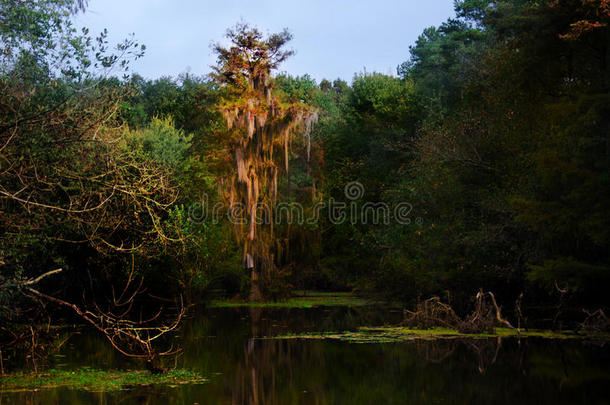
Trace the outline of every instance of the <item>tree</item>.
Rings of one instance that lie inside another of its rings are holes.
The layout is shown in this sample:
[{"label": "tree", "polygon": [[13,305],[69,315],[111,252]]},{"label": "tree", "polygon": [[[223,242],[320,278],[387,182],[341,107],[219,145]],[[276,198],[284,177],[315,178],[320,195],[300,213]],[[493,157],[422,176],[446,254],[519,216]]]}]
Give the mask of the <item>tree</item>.
[{"label": "tree", "polygon": [[[390,226],[382,221],[360,218],[367,203],[385,204],[389,207],[398,201],[401,191],[408,186],[409,179],[405,177],[405,170],[412,158],[411,148],[422,113],[421,103],[412,80],[399,78],[377,73],[356,75],[350,88],[345,83],[337,82],[332,95],[336,97],[339,111],[333,125],[321,125],[325,157],[324,173],[326,197],[346,203],[345,186],[353,181],[362,184],[364,193],[357,201],[350,201],[350,206],[357,207],[358,218],[338,224],[325,224],[323,268],[328,269],[329,276],[343,287],[353,287],[374,277],[380,262],[387,251]],[[389,291],[393,286],[387,285],[380,288]],[[395,255],[398,251],[394,250],[387,255]]]},{"label": "tree", "polygon": [[[236,221],[236,235],[243,248],[243,264],[251,275],[250,300],[262,299],[261,285],[272,280],[278,257],[282,255],[282,243],[274,238],[274,211],[278,196],[278,178],[282,173],[287,174],[289,170],[290,146],[294,135],[300,131],[308,140],[312,126],[317,121],[317,112],[302,102],[285,101],[274,89],[274,80],[271,73],[294,52],[282,49],[292,37],[287,30],[265,37],[259,30],[241,22],[226,32],[231,45],[227,48],[217,44],[214,49],[218,56],[218,63],[214,70],[213,77],[220,84],[223,97],[217,107],[222,113],[227,125],[226,131],[222,131],[222,150],[216,152],[225,157],[226,173],[222,178],[220,185],[224,198],[231,210],[242,209],[245,217]],[[283,149],[283,159],[278,159],[278,153]]]},{"label": "tree", "polygon": [[398,71],[400,75],[415,81],[419,90],[429,101],[431,110],[438,110],[434,113],[441,116],[449,109],[464,100],[464,88],[471,78],[470,74],[476,65],[479,56],[484,51],[486,43],[486,32],[469,21],[458,19],[450,19],[438,27],[427,28],[418,38],[414,46],[410,47],[411,59],[400,65]]},{"label": "tree", "polygon": [[[16,1],[2,0],[0,4],[0,178],[0,298],[0,335],[9,327],[38,322],[41,313],[39,304],[47,301],[73,308],[73,299],[84,300],[83,307],[105,305],[99,296],[109,297],[117,281],[126,277],[131,281],[133,272],[126,275],[127,264],[156,259],[182,242],[169,214],[182,191],[176,181],[177,165],[190,145],[190,138],[171,127],[171,122],[154,122],[149,131],[131,133],[123,126],[118,113],[125,100],[131,96],[131,89],[118,79],[107,77],[115,70],[125,71],[131,59],[141,57],[145,48],[130,38],[110,51],[105,30],[98,38],[92,39],[85,28],[80,34],[71,26],[71,15],[86,2],[66,0],[36,0]],[[52,287],[52,294],[32,287],[44,278],[43,287]],[[48,280],[45,275],[67,274],[63,280]],[[133,316],[133,312],[125,311],[125,317]]]},{"label": "tree", "polygon": [[[568,290],[582,302],[607,302],[603,292],[609,272],[608,257],[608,144],[608,37],[606,2],[571,0],[548,2],[521,0],[488,1],[465,0],[456,2],[457,21],[450,20],[438,29],[427,29],[411,52],[411,60],[403,71],[412,79],[428,104],[428,111],[415,143],[415,159],[408,172],[414,187],[413,199],[425,209],[425,222],[417,237],[406,232],[403,266],[406,277],[425,282],[410,295],[426,291],[435,295],[450,291],[454,300],[464,291],[481,287],[495,289],[507,299],[513,300],[523,288],[539,292],[537,285],[543,285],[551,293]],[[389,276],[385,284],[397,285]]]}]

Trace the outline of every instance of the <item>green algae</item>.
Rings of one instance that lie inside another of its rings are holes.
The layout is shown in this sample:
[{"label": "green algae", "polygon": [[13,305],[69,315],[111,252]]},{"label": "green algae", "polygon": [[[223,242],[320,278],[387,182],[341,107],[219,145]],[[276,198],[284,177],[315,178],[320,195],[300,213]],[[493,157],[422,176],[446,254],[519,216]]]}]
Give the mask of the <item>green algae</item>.
[{"label": "green algae", "polygon": [[477,333],[463,333],[453,329],[445,328],[417,329],[402,327],[362,327],[355,331],[333,332],[323,332],[281,335],[272,339],[324,339],[344,341],[352,343],[384,343],[426,340],[473,339],[514,338],[572,339],[581,339],[610,340],[610,334],[583,332],[539,330],[520,330],[505,328],[495,328],[493,332]]},{"label": "green algae", "polygon": [[304,308],[342,306],[350,306],[348,307],[371,305],[375,302],[355,296],[350,293],[327,293],[313,292],[303,296],[289,298],[285,300],[273,301],[236,301],[220,300],[212,301],[208,306],[218,308],[243,307],[268,308]]},{"label": "green algae", "polygon": [[187,370],[174,370],[161,374],[154,374],[147,370],[127,371],[115,370],[107,371],[83,368],[74,370],[49,370],[43,373],[16,373],[4,375],[0,379],[0,392],[34,391],[64,387],[63,388],[102,392],[118,391],[140,386],[162,385],[173,386],[188,384],[200,384],[206,382],[205,378],[198,374]]}]

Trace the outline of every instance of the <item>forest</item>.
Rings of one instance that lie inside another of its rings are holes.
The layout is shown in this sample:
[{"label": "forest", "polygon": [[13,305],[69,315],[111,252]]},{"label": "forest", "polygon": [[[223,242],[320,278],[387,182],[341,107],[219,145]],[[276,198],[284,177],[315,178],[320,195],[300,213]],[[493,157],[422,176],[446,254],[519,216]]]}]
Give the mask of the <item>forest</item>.
[{"label": "forest", "polygon": [[181,330],[185,321],[215,304],[281,306],[312,291],[384,303],[399,309],[401,326],[447,327],[471,334],[496,328],[607,333],[610,278],[610,7],[608,0],[455,0],[455,16],[423,31],[392,74],[362,71],[349,82],[332,78],[316,81],[309,75],[295,76],[282,70],[282,63],[292,56],[290,29],[265,35],[264,28],[239,21],[212,47],[218,62],[207,72],[148,79],[129,69],[132,61],[146,57],[146,46],[130,36],[118,45],[110,43],[107,30],[97,35],[74,27],[73,18],[87,8],[87,0],[0,0],[0,356],[3,373],[22,367],[42,368],[64,325],[77,325],[100,336],[111,351],[144,361],[154,375],[169,369],[160,359],[180,352],[169,337]]}]

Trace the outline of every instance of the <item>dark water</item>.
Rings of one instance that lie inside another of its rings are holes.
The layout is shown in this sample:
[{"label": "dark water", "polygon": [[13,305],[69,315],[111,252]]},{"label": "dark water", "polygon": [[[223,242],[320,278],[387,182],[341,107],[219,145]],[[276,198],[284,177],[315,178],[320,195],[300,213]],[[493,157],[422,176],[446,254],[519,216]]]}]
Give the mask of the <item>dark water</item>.
[{"label": "dark water", "polygon": [[[111,393],[93,393],[82,390],[58,389],[16,394],[0,394],[0,404],[101,404],[249,404],[273,405],[310,404],[314,405],[407,404],[610,404],[610,348],[601,344],[579,342],[506,339],[502,340],[388,343],[384,344],[353,344],[337,341],[299,340],[267,340],[254,338],[293,332],[320,330],[352,330],[361,325],[377,325],[396,321],[400,314],[373,308],[330,308],[322,309],[213,309],[187,322],[177,338],[185,351],[177,361],[177,366],[188,368],[209,376],[209,383],[201,385],[141,388]],[[68,369],[85,366],[109,369],[126,369],[138,366],[118,356],[96,335],[80,334],[71,338],[61,354],[55,358],[55,367]]]}]

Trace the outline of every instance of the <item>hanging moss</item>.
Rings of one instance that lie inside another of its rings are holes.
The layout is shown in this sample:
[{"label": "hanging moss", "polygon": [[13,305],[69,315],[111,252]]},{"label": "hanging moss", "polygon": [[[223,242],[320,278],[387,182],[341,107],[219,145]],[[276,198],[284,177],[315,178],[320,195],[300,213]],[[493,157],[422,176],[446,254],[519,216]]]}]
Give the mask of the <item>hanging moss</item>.
[{"label": "hanging moss", "polygon": [[262,224],[257,223],[258,207],[274,207],[278,197],[278,178],[281,174],[275,152],[276,147],[283,149],[283,171],[288,174],[291,142],[295,135],[302,134],[307,143],[307,161],[310,155],[310,136],[312,128],[318,119],[318,113],[313,108],[302,103],[282,103],[274,89],[274,81],[270,72],[293,52],[281,50],[291,36],[287,31],[264,38],[259,31],[244,24],[240,24],[226,34],[233,44],[229,49],[217,45],[218,62],[213,75],[224,91],[224,96],[218,108],[225,119],[227,131],[221,134],[234,161],[220,184],[221,194],[226,196],[225,200],[232,207],[238,204],[245,208],[244,216],[249,220],[247,228],[243,223],[236,224],[236,235],[244,250],[244,267],[251,270],[252,286],[250,296],[251,301],[262,299],[259,284],[261,278],[268,278],[276,271],[275,260],[285,248],[273,238],[273,210],[266,210],[267,220]]}]

